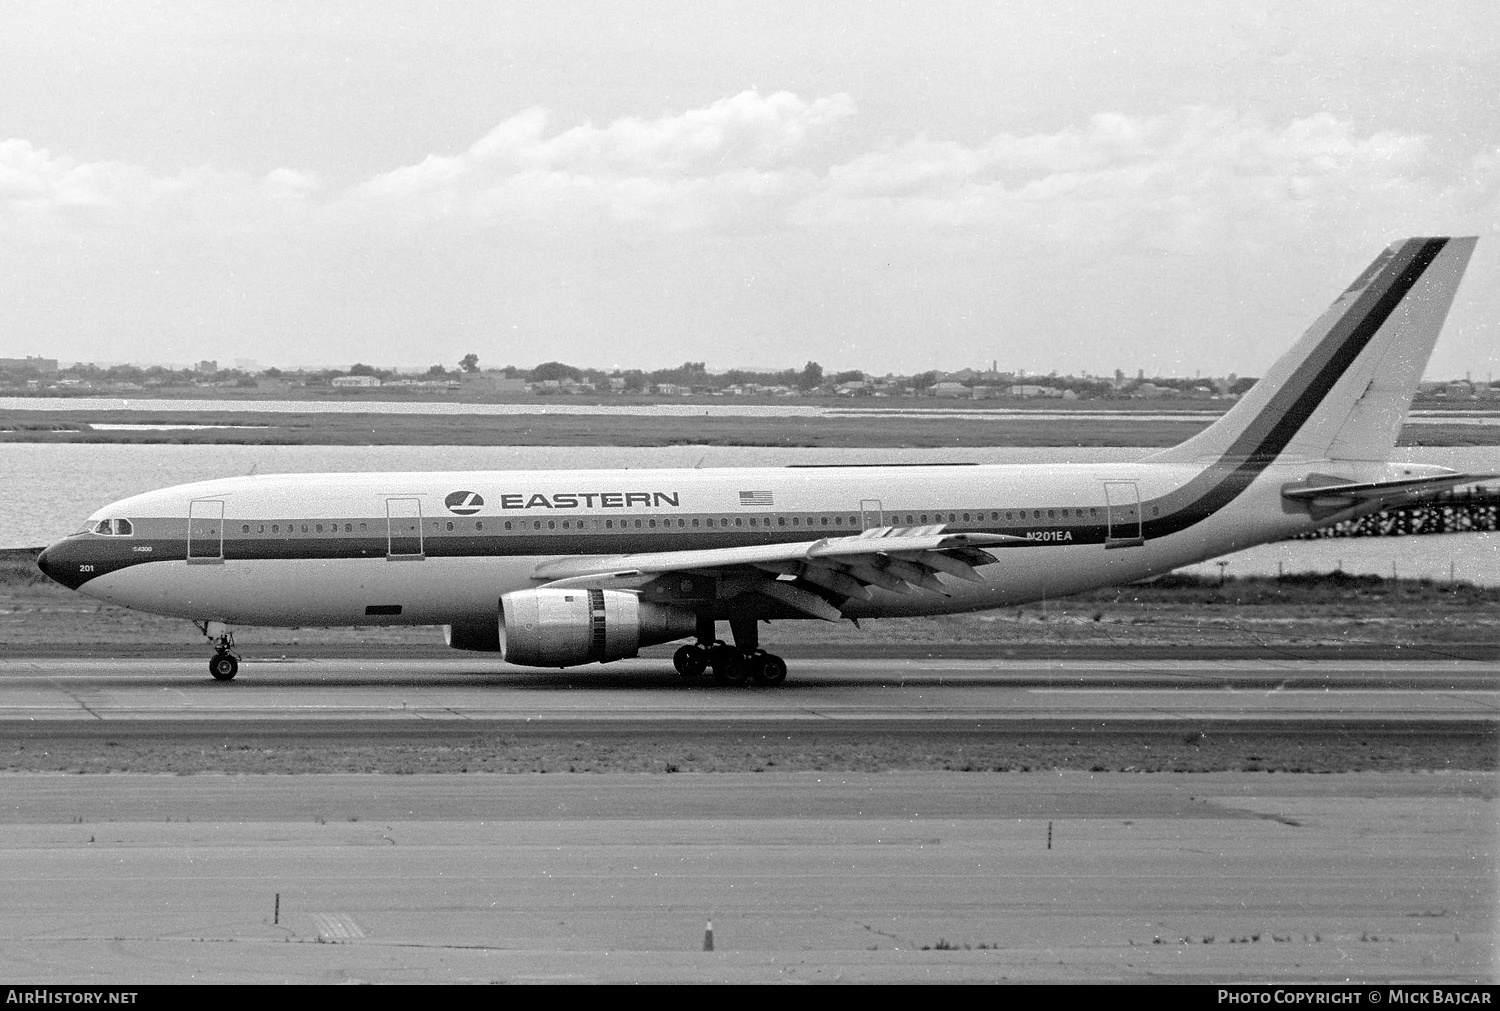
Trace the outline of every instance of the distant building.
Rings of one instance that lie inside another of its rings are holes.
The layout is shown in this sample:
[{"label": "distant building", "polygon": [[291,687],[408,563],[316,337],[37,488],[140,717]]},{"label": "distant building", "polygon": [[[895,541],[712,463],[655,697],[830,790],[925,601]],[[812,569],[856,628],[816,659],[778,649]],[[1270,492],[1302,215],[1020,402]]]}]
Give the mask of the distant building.
[{"label": "distant building", "polygon": [[931,387],[932,395],[941,398],[964,398],[972,396],[969,388],[958,382],[945,381],[936,383]]},{"label": "distant building", "polygon": [[1131,391],[1130,396],[1138,398],[1153,398],[1172,397],[1177,395],[1177,391],[1169,387],[1162,387],[1150,382],[1141,382]]},{"label": "distant building", "polygon": [[463,390],[474,392],[506,394],[523,394],[528,390],[525,380],[507,377],[504,372],[496,370],[459,374]]},{"label": "distant building", "polygon": [[335,387],[349,388],[354,387],[378,387],[382,385],[381,381],[378,377],[366,375],[336,376],[331,381],[331,385]]},{"label": "distant building", "polygon": [[218,372],[218,366],[217,361],[209,360],[204,360],[197,363],[195,367],[196,372],[204,374],[212,374]]},{"label": "distant building", "polygon": [[1026,398],[1050,397],[1057,398],[1063,396],[1063,390],[1046,386],[1030,384],[1019,384],[1010,386],[1008,391],[1010,396]]},{"label": "distant building", "polygon": [[24,358],[0,358],[0,370],[13,371],[30,371],[46,375],[54,374],[59,371],[59,361],[55,359],[28,356]]}]

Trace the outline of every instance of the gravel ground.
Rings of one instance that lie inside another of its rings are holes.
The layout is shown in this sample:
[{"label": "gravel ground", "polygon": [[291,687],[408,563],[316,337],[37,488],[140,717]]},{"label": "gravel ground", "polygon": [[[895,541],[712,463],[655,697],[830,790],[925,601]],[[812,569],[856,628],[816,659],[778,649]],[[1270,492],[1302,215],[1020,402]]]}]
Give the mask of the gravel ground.
[{"label": "gravel ground", "polygon": [[680,773],[842,771],[1036,772],[1040,771],[1329,773],[1357,771],[1494,771],[1500,763],[1500,730],[1492,722],[1369,724],[1322,722],[1263,724],[1204,720],[1192,725],[1023,725],[1020,721],[958,731],[915,726],[845,729],[820,726],[783,728],[643,724],[626,728],[560,724],[524,730],[463,723],[374,728],[366,724],[319,721],[315,733],[307,725],[140,723],[0,724],[0,770],[14,772],[225,774],[352,773]]}]

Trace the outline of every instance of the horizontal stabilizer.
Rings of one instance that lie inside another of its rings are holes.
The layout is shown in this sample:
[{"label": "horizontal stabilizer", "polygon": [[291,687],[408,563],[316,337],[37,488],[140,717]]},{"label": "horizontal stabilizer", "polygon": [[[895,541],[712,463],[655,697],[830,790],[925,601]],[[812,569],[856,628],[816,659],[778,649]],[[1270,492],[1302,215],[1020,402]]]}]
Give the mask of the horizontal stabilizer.
[{"label": "horizontal stabilizer", "polygon": [[1446,474],[1385,481],[1347,483],[1320,475],[1311,475],[1306,484],[1287,485],[1282,491],[1283,498],[1324,508],[1349,507],[1354,505],[1418,499],[1460,486],[1471,485],[1494,479],[1499,475],[1484,475],[1461,473]]}]

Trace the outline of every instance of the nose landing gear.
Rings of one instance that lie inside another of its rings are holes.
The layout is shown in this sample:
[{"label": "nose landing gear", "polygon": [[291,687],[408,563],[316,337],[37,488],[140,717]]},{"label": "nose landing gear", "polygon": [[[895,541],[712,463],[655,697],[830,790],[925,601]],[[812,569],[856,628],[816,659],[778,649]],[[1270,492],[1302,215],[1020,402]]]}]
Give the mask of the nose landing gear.
[{"label": "nose landing gear", "polygon": [[218,651],[209,663],[209,671],[214,679],[222,681],[232,680],[236,676],[238,667],[238,659],[227,651]]},{"label": "nose landing gear", "polygon": [[225,681],[231,680],[237,675],[239,659],[232,651],[234,643],[233,633],[220,622],[195,622],[206,637],[214,644],[214,655],[209,662],[209,671],[214,680]]}]

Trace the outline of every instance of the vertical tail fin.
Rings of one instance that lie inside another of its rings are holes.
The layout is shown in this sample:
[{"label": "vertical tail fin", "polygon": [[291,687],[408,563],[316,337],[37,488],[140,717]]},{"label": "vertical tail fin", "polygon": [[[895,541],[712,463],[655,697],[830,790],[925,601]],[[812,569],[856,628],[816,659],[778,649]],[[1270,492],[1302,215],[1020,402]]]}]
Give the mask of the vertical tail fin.
[{"label": "vertical tail fin", "polygon": [[1268,462],[1279,457],[1384,462],[1393,447],[1476,241],[1476,237],[1403,239],[1384,250],[1298,341],[1233,408],[1209,428],[1181,444],[1147,457],[1154,462],[1186,462],[1227,457]]}]

